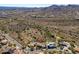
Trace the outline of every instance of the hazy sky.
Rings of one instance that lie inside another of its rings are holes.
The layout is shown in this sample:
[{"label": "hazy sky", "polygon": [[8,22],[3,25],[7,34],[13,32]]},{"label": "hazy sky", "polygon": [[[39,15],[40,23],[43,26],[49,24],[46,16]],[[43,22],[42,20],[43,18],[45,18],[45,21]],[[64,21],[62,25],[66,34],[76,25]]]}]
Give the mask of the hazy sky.
[{"label": "hazy sky", "polygon": [[15,7],[47,7],[53,5],[51,4],[0,4],[0,6],[4,6]]},{"label": "hazy sky", "polygon": [[66,4],[64,5],[71,4],[79,4],[79,0],[1,0],[0,2],[0,6],[19,6],[23,7],[21,6],[30,7],[43,7],[48,6],[54,4],[59,4],[57,5],[64,4],[62,5]]}]

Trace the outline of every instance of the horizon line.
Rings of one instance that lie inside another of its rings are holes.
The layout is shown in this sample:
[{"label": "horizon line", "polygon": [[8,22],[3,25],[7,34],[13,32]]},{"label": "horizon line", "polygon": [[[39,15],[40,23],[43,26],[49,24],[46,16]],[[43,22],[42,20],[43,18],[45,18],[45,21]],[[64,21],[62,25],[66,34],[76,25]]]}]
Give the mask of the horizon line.
[{"label": "horizon line", "polygon": [[32,7],[30,8],[34,7],[32,8],[44,7],[48,7],[54,5],[61,6],[74,5],[79,5],[79,4],[0,4],[0,7]]}]

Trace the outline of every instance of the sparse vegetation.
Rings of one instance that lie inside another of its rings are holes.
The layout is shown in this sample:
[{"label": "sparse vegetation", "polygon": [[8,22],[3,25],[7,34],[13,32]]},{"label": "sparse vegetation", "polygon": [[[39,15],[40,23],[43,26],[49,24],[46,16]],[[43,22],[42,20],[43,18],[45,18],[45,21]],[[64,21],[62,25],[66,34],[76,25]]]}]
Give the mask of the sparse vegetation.
[{"label": "sparse vegetation", "polygon": [[[68,53],[69,54],[73,53],[74,54],[79,53],[79,50],[77,49],[73,49],[79,47],[79,28],[78,24],[79,26],[78,18],[75,16],[79,16],[77,13],[78,11],[79,13],[79,6],[77,7],[73,7],[75,8],[71,7],[74,5],[68,6],[70,5],[66,6],[62,6],[64,7],[60,6],[53,6],[57,9],[51,8],[54,7],[52,6],[44,8],[34,8],[33,11],[31,7],[31,9],[23,8],[16,8],[8,10],[7,9],[8,8],[10,7],[5,7],[6,9],[4,10],[0,10],[0,27],[1,33],[0,31],[0,53],[15,53],[18,49],[21,51],[16,53],[39,53],[41,52],[46,54],[50,53],[48,54],[64,54]],[[7,52],[1,52],[3,49],[4,48],[6,50],[6,48],[3,47],[5,46],[10,50],[10,51]],[[48,47],[48,46],[52,48],[50,50]],[[9,52],[11,51],[12,51],[13,52]],[[27,11],[29,12],[26,12]],[[5,43],[6,42],[8,43]],[[54,43],[56,44],[53,44]],[[17,48],[18,47],[20,48]]]}]

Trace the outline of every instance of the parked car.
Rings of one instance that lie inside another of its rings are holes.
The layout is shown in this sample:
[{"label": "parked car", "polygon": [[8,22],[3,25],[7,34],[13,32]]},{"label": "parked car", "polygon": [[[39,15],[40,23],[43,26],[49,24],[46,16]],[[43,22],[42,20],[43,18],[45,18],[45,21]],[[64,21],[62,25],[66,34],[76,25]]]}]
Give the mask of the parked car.
[{"label": "parked car", "polygon": [[48,43],[47,46],[48,49],[52,49],[56,48],[56,46],[55,42],[50,42],[52,43]]}]

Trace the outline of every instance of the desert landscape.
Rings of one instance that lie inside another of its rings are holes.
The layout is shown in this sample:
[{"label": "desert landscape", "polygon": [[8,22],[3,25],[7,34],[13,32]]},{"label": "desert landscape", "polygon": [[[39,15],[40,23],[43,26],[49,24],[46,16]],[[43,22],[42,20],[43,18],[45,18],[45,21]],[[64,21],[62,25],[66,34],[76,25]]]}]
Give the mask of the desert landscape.
[{"label": "desert landscape", "polygon": [[78,54],[79,52],[79,5],[52,5],[48,7],[31,8],[29,7],[0,7],[0,54]]}]

